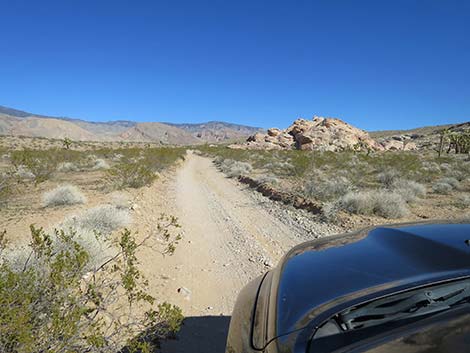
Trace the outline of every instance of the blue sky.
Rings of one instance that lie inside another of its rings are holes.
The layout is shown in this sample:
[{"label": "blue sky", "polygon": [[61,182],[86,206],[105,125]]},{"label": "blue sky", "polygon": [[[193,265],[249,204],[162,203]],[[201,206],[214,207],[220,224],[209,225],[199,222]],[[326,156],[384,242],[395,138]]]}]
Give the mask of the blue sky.
[{"label": "blue sky", "polygon": [[194,122],[220,120],[266,127],[287,127],[296,117],[335,116],[368,130],[405,128],[470,120],[470,1],[438,0],[363,0],[209,1],[66,0],[50,1],[0,0],[0,104],[41,114],[76,117],[98,121],[122,119],[146,121]]}]

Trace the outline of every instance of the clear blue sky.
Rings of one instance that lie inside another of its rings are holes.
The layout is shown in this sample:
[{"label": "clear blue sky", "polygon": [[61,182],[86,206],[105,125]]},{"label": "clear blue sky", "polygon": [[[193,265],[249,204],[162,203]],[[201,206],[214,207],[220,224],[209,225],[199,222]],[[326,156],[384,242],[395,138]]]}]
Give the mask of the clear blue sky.
[{"label": "clear blue sky", "polygon": [[194,1],[44,0],[0,0],[0,104],[41,114],[77,117],[92,120],[129,119],[143,121],[196,122],[211,120],[221,120],[265,127],[275,126],[286,127],[298,116],[309,118],[315,115],[336,116],[367,130],[402,128],[470,120],[470,1],[438,0],[343,0],[269,1],[247,0]]}]

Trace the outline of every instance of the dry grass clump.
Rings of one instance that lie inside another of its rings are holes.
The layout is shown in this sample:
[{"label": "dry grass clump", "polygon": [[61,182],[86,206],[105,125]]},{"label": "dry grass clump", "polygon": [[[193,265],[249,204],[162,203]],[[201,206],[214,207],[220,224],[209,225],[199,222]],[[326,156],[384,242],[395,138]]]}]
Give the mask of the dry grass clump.
[{"label": "dry grass clump", "polygon": [[307,196],[315,198],[319,200],[331,200],[337,198],[346,194],[351,191],[352,191],[353,187],[352,183],[345,177],[340,176],[338,177],[334,177],[330,179],[321,181],[311,180],[305,185],[304,190]]},{"label": "dry grass clump", "polygon": [[350,192],[342,197],[337,202],[337,207],[339,208],[355,214],[370,215],[374,214],[386,218],[401,218],[409,214],[409,210],[405,201],[400,194],[388,191],[379,190],[379,191]]},{"label": "dry grass clump", "polygon": [[80,191],[78,188],[72,185],[62,185],[50,191],[46,192],[43,196],[43,205],[46,207],[65,205],[82,204],[86,202],[86,198]]},{"label": "dry grass clump", "polygon": [[131,217],[128,211],[116,207],[111,205],[101,205],[90,209],[77,216],[68,218],[61,226],[61,228],[66,229],[70,228],[75,230],[95,232],[106,236],[115,230],[126,226],[131,223]]}]

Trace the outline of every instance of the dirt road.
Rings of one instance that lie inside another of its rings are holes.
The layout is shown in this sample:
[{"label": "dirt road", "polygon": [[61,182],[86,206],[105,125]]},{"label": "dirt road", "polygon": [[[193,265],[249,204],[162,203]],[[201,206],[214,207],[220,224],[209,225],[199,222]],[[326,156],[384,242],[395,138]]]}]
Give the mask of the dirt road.
[{"label": "dirt road", "polygon": [[174,180],[170,182],[167,189],[168,195],[164,206],[179,218],[184,234],[184,239],[178,246],[175,255],[164,259],[156,270],[162,280],[162,284],[156,289],[158,298],[163,298],[181,307],[187,319],[178,341],[167,341],[163,347],[164,352],[219,352],[223,350],[229,319],[238,293],[244,285],[276,264],[284,253],[294,245],[313,236],[303,230],[293,227],[283,219],[274,215],[254,197],[252,191],[246,190],[234,180],[227,178],[215,168],[210,159],[189,153],[185,162],[178,171]]}]

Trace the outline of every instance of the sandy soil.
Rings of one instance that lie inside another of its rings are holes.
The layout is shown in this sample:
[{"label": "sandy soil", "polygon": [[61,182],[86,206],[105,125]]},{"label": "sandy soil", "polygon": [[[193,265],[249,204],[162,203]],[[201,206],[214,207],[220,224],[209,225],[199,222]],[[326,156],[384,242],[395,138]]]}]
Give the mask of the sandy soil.
[{"label": "sandy soil", "polygon": [[303,229],[291,227],[285,218],[277,216],[261,205],[251,190],[246,190],[237,182],[227,178],[215,168],[209,159],[189,153],[185,162],[177,171],[174,178],[170,178],[143,191],[135,200],[137,206],[134,223],[140,227],[142,232],[149,232],[159,210],[178,217],[184,233],[183,239],[173,256],[165,257],[157,256],[149,249],[143,251],[140,258],[146,276],[150,281],[150,292],[158,298],[180,306],[187,318],[178,340],[164,343],[163,352],[216,352],[223,351],[230,316],[238,293],[243,286],[275,265],[286,251],[296,244],[313,236]]}]

